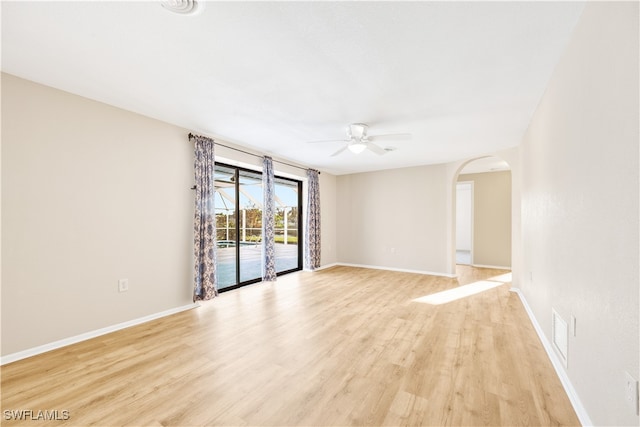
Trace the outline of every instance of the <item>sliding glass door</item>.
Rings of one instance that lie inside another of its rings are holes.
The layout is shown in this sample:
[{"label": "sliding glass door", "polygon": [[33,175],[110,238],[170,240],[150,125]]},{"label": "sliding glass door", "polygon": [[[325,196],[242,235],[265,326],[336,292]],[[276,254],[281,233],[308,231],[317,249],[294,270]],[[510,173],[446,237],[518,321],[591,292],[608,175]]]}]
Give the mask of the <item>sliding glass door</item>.
[{"label": "sliding glass door", "polygon": [[[232,289],[261,280],[262,270],[262,207],[263,197],[262,176],[260,172],[223,164],[216,163],[215,174],[215,183],[216,193],[215,197],[217,240],[217,265],[218,289],[222,291]],[[302,254],[300,224],[301,220],[301,182],[276,176],[275,185],[276,272],[280,274],[300,270],[302,266]]]},{"label": "sliding glass door", "polygon": [[215,169],[215,199],[216,225],[217,245],[216,254],[217,266],[216,270],[218,289],[221,290],[237,284],[237,256],[236,252],[237,232],[237,228],[236,209],[237,209],[235,184],[237,181],[236,169],[216,164]]},{"label": "sliding glass door", "polygon": [[300,187],[299,182],[280,178],[275,178],[275,195],[276,207],[275,212],[276,272],[284,272],[300,269],[301,254],[300,235],[300,211],[301,200]]},{"label": "sliding glass door", "polygon": [[238,191],[240,204],[239,205],[239,226],[240,232],[238,245],[240,266],[239,272],[240,274],[239,283],[243,282],[256,281],[261,279],[262,271],[261,252],[262,254],[262,209],[263,193],[261,173],[243,170],[239,170]]}]

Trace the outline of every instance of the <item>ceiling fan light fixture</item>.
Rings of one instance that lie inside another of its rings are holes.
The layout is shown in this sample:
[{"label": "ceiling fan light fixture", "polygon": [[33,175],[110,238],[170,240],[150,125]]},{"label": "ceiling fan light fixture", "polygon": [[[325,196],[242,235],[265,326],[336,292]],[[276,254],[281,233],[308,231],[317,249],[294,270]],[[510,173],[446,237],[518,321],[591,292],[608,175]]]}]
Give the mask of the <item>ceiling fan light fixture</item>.
[{"label": "ceiling fan light fixture", "polygon": [[344,144],[340,149],[333,153],[330,157],[334,157],[348,150],[357,155],[366,150],[368,150],[377,155],[383,155],[391,151],[395,151],[396,147],[382,147],[371,141],[371,139],[405,136],[410,136],[410,134],[379,134],[368,136],[368,126],[363,123],[351,123],[346,128],[346,139],[336,139],[312,141],[307,141],[308,143],[329,142],[340,142]]},{"label": "ceiling fan light fixture", "polygon": [[358,154],[362,152],[366,149],[366,145],[364,142],[360,141],[355,141],[357,142],[350,143],[348,146],[349,150],[355,154]]}]

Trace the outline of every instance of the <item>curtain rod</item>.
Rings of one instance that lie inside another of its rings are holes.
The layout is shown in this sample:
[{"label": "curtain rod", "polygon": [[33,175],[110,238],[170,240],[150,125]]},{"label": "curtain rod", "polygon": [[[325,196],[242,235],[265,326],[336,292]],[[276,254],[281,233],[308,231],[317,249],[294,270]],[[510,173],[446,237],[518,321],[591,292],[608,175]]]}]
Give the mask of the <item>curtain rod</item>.
[{"label": "curtain rod", "polygon": [[[212,139],[215,145],[221,146],[226,148],[246,154],[259,158],[260,158],[264,157],[253,153],[236,148],[232,147],[219,143]],[[306,170],[310,169],[284,162],[283,161],[273,160],[273,162],[274,162],[286,165],[292,167],[304,170]],[[189,132],[188,136],[190,141],[193,137],[197,136]],[[317,174],[321,174],[320,170]]]}]

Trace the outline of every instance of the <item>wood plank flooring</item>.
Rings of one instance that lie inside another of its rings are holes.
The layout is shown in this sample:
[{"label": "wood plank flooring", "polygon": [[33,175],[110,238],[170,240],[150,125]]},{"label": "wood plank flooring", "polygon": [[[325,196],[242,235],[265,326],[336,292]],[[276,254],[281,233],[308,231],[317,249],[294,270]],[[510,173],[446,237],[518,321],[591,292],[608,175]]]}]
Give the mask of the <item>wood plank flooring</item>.
[{"label": "wood plank flooring", "polygon": [[[459,267],[459,279],[346,267],[336,267],[322,271],[292,273],[271,284],[259,284],[226,293],[194,309],[1,367],[2,424],[40,426],[130,425],[147,426],[337,426],[472,425],[507,426],[580,425],[578,420],[516,294],[509,292],[509,283],[439,305],[419,302],[419,298],[482,280],[498,281],[505,271]],[[56,411],[61,419],[68,410],[69,420],[17,421],[6,417],[9,410]]]}]

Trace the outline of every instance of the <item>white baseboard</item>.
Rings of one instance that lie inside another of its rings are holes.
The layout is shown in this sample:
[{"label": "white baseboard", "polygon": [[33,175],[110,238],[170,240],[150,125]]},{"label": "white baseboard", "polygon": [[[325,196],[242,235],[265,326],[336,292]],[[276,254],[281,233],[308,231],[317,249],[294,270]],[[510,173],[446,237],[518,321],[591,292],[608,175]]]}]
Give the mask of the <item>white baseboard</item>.
[{"label": "white baseboard", "polygon": [[193,303],[139,318],[117,324],[81,334],[32,348],[0,357],[0,366],[23,359],[73,344],[90,339],[126,328],[144,323],[163,317],[164,317],[201,306],[197,303]]},{"label": "white baseboard", "polygon": [[532,323],[537,334],[541,341],[548,356],[575,411],[582,426],[593,426],[592,422],[569,378],[564,367],[563,363],[556,354],[538,322],[537,321],[521,290],[513,287],[510,290],[518,295]]},{"label": "white baseboard", "polygon": [[498,266],[488,265],[476,264],[472,264],[472,267],[483,268],[495,269],[504,270],[511,270],[511,267],[505,266]]},{"label": "white baseboard", "polygon": [[323,265],[317,268],[312,270],[313,269],[304,268],[303,271],[311,272],[318,271],[326,269],[339,265],[338,263],[333,263],[329,264]]},{"label": "white baseboard", "polygon": [[443,277],[454,278],[458,276],[455,274],[450,274],[438,272],[434,272],[419,270],[406,269],[389,267],[357,264],[345,263],[339,263],[341,262],[333,264],[335,265],[353,267],[373,269],[392,271],[411,273]]}]

